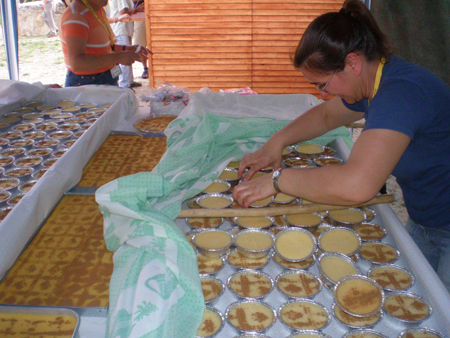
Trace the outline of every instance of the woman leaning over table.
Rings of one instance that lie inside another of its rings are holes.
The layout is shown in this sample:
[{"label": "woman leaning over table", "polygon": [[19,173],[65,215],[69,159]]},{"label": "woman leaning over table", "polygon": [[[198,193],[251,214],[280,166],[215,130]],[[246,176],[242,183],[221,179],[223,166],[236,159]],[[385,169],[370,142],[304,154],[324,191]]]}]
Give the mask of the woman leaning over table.
[{"label": "woman leaning over table", "polygon": [[61,20],[61,28],[59,32],[66,66],[68,69],[65,86],[78,86],[92,84],[100,84],[117,85],[117,78],[120,73],[119,64],[130,65],[151,53],[146,47],[136,45],[130,46],[116,45],[114,36],[109,23],[117,22],[122,18],[107,18],[104,8],[109,0],[73,0],[65,10]]},{"label": "woman leaning over table", "polygon": [[[296,50],[294,64],[311,84],[315,84],[322,97],[335,96],[300,116],[270,138],[264,146],[254,153],[243,156],[239,170],[239,176],[249,167],[245,180],[235,188],[233,195],[240,205],[247,207],[253,202],[277,193],[277,189],[285,193],[318,203],[348,205],[358,204],[374,198],[391,174],[395,175],[402,190],[410,218],[405,226],[445,285],[450,291],[450,171],[450,87],[429,71],[392,54],[385,36],[379,28],[367,7],[360,0],[347,0],[339,12],[326,13],[313,21],[306,30]],[[256,171],[266,167],[280,168],[282,149],[289,145],[317,137],[332,129],[359,120],[364,117],[366,121],[364,129],[354,145],[348,160],[344,165],[307,169],[285,169],[255,180],[248,181]]]}]

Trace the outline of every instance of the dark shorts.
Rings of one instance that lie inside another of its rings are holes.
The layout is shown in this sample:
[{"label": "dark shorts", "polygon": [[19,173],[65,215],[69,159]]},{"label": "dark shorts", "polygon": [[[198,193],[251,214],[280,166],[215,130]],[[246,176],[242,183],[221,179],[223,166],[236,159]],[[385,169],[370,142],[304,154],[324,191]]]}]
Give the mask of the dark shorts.
[{"label": "dark shorts", "polygon": [[101,73],[89,75],[77,75],[72,72],[68,70],[65,83],[65,87],[78,86],[94,84],[101,85],[111,85],[118,86],[118,78],[113,78],[110,70]]}]

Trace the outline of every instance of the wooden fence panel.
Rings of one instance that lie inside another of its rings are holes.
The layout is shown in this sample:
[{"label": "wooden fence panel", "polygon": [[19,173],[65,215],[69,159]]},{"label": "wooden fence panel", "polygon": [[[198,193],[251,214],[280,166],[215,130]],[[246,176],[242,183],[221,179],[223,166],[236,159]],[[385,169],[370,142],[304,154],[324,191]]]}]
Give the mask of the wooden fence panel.
[{"label": "wooden fence panel", "polygon": [[207,87],[216,92],[221,89],[249,87],[261,94],[302,93],[319,94],[316,89],[305,80],[301,73],[292,66],[291,58],[305,29],[314,18],[329,11],[339,11],[344,0],[245,0],[146,0],[146,20],[148,45],[154,54],[150,59],[150,86],[154,87],[157,81],[165,81],[175,85],[184,86],[196,91],[203,87]]}]

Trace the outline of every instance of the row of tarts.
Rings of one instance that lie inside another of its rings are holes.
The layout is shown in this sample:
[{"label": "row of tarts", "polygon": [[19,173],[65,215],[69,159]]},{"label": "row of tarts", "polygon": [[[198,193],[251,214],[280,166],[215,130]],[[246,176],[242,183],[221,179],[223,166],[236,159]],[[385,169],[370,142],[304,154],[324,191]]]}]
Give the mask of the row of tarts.
[{"label": "row of tarts", "polygon": [[27,103],[23,106],[5,114],[0,117],[0,221],[4,219],[25,194],[31,189],[38,180],[75,142],[106,110],[112,104],[107,104],[100,106],[94,103],[80,103],[69,100],[63,100],[50,105],[35,101]]}]

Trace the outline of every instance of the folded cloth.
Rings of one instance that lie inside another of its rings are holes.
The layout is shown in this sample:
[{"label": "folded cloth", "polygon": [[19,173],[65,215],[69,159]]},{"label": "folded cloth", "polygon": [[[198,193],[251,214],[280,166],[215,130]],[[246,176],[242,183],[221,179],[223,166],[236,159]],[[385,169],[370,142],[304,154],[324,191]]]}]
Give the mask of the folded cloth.
[{"label": "folded cloth", "polygon": [[[148,337],[194,337],[202,319],[204,303],[194,251],[174,221],[181,209],[182,202],[198,194],[219,176],[230,160],[238,160],[262,146],[272,134],[291,121],[280,121],[268,118],[231,118],[207,113],[202,116],[191,114],[175,119],[166,130],[168,148],[161,160],[151,173],[141,173],[120,178],[105,185],[97,190],[96,199],[104,216],[104,235],[108,249],[114,251],[114,269],[110,284],[110,302],[108,320],[107,336]],[[338,137],[349,138],[348,129],[339,128],[313,141],[325,145]]]}]

